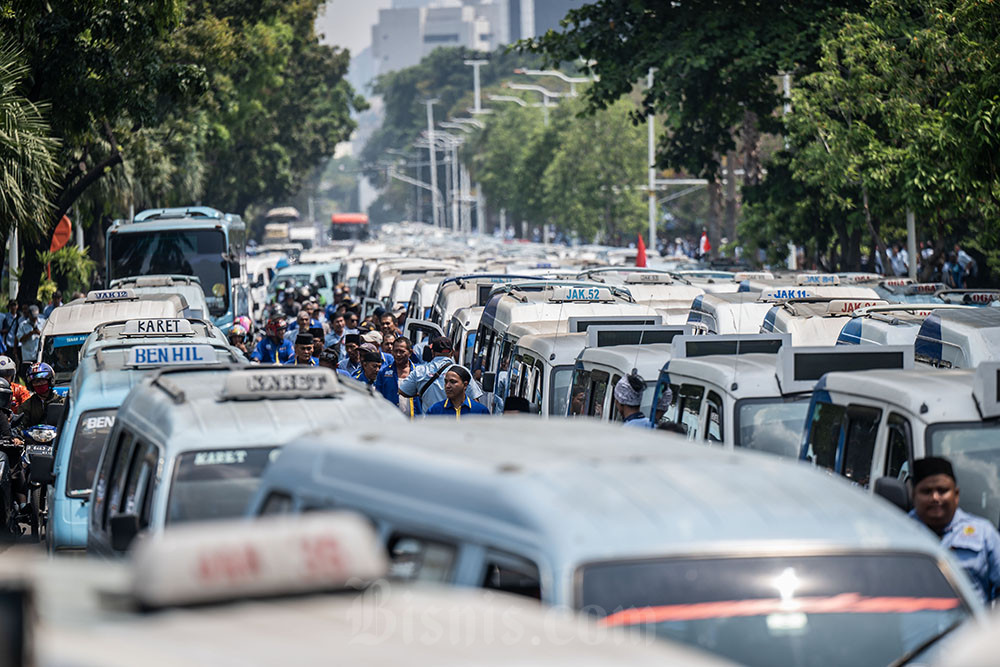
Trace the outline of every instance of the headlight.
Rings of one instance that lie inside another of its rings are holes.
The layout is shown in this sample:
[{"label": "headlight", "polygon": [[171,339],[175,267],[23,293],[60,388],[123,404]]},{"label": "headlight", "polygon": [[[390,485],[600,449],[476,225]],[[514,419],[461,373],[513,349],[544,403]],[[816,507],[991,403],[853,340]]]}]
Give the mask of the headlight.
[{"label": "headlight", "polygon": [[27,435],[35,441],[47,443],[53,441],[56,436],[56,430],[52,428],[46,428],[36,427],[28,430]]}]

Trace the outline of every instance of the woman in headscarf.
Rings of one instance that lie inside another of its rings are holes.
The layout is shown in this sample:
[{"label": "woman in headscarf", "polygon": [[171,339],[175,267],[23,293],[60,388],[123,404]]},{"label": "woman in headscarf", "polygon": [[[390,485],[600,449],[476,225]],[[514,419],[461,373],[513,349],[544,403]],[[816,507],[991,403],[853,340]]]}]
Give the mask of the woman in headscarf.
[{"label": "woman in headscarf", "polygon": [[486,406],[467,397],[466,391],[471,381],[471,373],[464,367],[457,365],[452,365],[446,372],[444,378],[444,389],[446,398],[430,407],[425,414],[432,415],[454,416],[457,421],[462,415],[471,414],[488,414],[489,412]]},{"label": "woman in headscarf", "polygon": [[645,388],[645,384],[641,378],[633,372],[619,380],[614,389],[613,395],[618,412],[623,416],[623,421],[625,426],[645,428],[651,428],[653,423],[641,412],[640,408],[642,393]]}]

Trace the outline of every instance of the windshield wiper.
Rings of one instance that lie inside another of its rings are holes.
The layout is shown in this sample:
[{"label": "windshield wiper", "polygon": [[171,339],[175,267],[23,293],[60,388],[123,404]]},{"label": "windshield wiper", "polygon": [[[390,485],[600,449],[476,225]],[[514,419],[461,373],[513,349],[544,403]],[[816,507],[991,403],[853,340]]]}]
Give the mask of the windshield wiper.
[{"label": "windshield wiper", "polygon": [[962,625],[966,619],[960,618],[938,633],[934,635],[906,653],[901,657],[889,665],[889,667],[901,667],[907,664]]}]

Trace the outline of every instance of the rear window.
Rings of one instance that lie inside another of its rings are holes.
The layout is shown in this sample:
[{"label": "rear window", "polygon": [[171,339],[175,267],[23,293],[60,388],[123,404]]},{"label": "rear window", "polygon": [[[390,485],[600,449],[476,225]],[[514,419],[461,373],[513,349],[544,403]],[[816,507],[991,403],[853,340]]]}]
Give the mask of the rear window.
[{"label": "rear window", "polygon": [[869,554],[728,558],[681,558],[645,561],[602,563],[584,566],[578,606],[605,626],[632,626],[655,633],[656,637],[691,644],[743,664],[773,667],[800,665],[888,665],[970,614],[967,607],[932,557],[918,554],[884,553]]},{"label": "rear window", "polygon": [[280,450],[276,447],[208,450],[184,453],[177,459],[172,480],[166,523],[179,523],[240,517],[244,515],[248,502],[258,487],[260,478],[269,463],[276,458]]},{"label": "rear window", "polygon": [[88,411],[81,414],[73,437],[68,467],[66,492],[69,497],[89,498],[99,459],[108,435],[114,425],[117,408],[109,409]]}]

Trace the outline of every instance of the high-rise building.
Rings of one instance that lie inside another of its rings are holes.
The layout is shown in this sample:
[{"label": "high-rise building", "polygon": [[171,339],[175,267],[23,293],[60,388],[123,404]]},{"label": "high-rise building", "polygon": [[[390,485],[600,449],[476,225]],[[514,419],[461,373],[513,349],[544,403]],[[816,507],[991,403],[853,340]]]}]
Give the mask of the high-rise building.
[{"label": "high-rise building", "polygon": [[578,8],[592,0],[504,0],[507,4],[509,38],[510,42],[543,34],[550,29],[558,29],[561,21],[569,10]]}]

